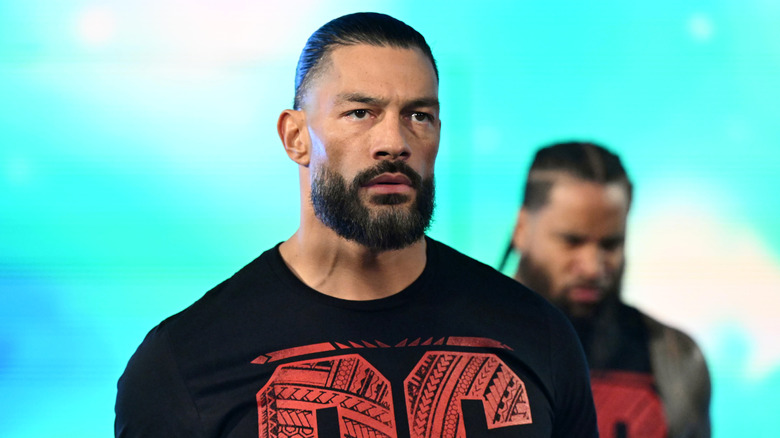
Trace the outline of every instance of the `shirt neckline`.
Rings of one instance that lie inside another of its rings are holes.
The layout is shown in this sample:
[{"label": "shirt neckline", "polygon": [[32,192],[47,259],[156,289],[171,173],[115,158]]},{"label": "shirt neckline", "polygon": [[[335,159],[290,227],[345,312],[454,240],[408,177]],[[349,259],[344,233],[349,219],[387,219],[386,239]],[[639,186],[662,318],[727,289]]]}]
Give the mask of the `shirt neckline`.
[{"label": "shirt neckline", "polygon": [[422,272],[410,285],[398,292],[387,297],[371,300],[351,300],[334,297],[318,291],[303,283],[289,268],[283,259],[279,249],[281,242],[272,248],[269,252],[269,263],[272,270],[287,287],[294,293],[307,300],[312,300],[329,306],[355,310],[368,311],[384,310],[402,305],[424,293],[429,289],[425,287],[433,276],[438,262],[437,242],[426,236],[426,263]]}]

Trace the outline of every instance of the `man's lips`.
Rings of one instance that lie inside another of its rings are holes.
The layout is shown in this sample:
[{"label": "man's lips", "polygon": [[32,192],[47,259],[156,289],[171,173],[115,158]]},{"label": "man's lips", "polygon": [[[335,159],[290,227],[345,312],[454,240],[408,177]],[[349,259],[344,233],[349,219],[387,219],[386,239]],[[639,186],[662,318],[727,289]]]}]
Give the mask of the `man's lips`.
[{"label": "man's lips", "polygon": [[381,193],[405,193],[412,190],[412,182],[406,175],[399,173],[384,173],[372,179],[362,187]]},{"label": "man's lips", "polygon": [[369,186],[379,184],[398,184],[411,186],[411,181],[406,175],[399,173],[384,173],[370,180],[365,186]]},{"label": "man's lips", "polygon": [[597,287],[591,286],[579,286],[573,287],[569,290],[569,299],[574,302],[579,303],[595,303],[601,300],[603,296],[602,289]]}]

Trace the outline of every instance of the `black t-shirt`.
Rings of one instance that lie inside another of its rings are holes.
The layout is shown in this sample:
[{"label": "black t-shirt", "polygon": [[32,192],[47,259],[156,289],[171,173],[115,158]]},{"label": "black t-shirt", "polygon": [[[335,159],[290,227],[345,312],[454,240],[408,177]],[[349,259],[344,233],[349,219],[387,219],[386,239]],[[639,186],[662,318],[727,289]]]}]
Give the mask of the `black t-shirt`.
[{"label": "black t-shirt", "polygon": [[302,283],[286,266],[277,247],[266,252],[182,312],[167,319],[151,331],[131,359],[118,384],[115,431],[118,437],[457,437],[461,438],[522,437],[597,437],[595,415],[584,356],[573,329],[565,317],[542,298],[508,277],[429,238],[426,267],[420,277],[404,290],[387,298],[369,301],[347,301],[321,294]]}]

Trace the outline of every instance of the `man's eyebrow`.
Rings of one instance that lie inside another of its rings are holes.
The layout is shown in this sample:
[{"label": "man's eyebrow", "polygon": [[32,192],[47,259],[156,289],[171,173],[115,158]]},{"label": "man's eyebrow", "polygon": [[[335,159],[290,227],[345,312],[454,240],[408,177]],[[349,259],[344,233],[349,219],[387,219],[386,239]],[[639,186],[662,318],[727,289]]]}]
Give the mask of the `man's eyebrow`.
[{"label": "man's eyebrow", "polygon": [[564,231],[559,231],[555,233],[560,237],[568,238],[572,238],[585,239],[585,235],[574,232]]},{"label": "man's eyebrow", "polygon": [[625,241],[625,233],[615,233],[617,234],[608,235],[601,239],[602,242],[616,242]]},{"label": "man's eyebrow", "polygon": [[439,108],[440,104],[438,99],[434,97],[423,98],[415,99],[411,101],[405,106],[410,108],[419,107],[430,107]]},{"label": "man's eyebrow", "polygon": [[360,103],[370,105],[380,105],[387,102],[385,100],[359,93],[343,93],[336,96],[336,103],[342,103],[347,102]]},{"label": "man's eyebrow", "polygon": [[[373,105],[380,106],[388,103],[387,99],[384,99],[367,95],[360,93],[343,93],[336,96],[336,104],[349,102],[354,103],[360,103],[368,105]],[[439,100],[434,97],[422,97],[424,98],[413,99],[404,105],[405,108],[424,107],[432,107],[439,108]]]}]

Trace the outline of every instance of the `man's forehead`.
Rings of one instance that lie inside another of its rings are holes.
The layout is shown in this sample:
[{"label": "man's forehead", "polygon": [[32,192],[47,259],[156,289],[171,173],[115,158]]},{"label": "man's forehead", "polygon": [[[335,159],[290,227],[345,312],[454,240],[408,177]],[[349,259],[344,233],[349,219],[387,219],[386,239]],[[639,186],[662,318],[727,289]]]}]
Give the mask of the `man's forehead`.
[{"label": "man's forehead", "polygon": [[600,221],[626,220],[629,207],[629,196],[628,189],[625,183],[618,181],[604,183],[585,180],[569,175],[562,176],[559,172],[557,177],[549,180],[552,185],[547,194],[545,203],[537,210],[530,212],[535,222],[542,222],[564,224],[571,224],[584,221],[588,218],[596,218]]},{"label": "man's forehead", "polygon": [[629,189],[625,181],[617,181],[601,182],[584,179],[562,170],[545,170],[541,171],[534,171],[529,180],[533,179],[537,183],[545,182],[550,184],[550,190],[547,196],[546,207],[554,200],[558,200],[564,203],[571,203],[575,201],[586,203],[595,197],[600,198],[606,197],[615,202],[623,202],[628,203]]},{"label": "man's forehead", "polygon": [[628,190],[626,184],[620,181],[602,182],[591,181],[579,178],[569,175],[564,175],[554,180],[551,191],[551,199],[558,198],[570,203],[575,202],[581,203],[586,205],[592,203],[605,200],[615,203],[627,203],[628,199]]},{"label": "man's forehead", "polygon": [[325,85],[339,87],[337,92],[340,96],[352,98],[360,93],[367,97],[373,97],[369,90],[382,91],[384,86],[396,91],[403,91],[417,98],[438,98],[438,83],[432,63],[417,47],[405,48],[386,46],[377,46],[366,44],[355,44],[357,45],[338,46],[331,51],[323,61],[322,69],[314,87]]}]

